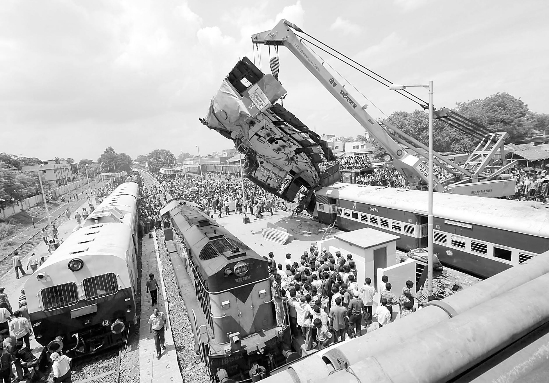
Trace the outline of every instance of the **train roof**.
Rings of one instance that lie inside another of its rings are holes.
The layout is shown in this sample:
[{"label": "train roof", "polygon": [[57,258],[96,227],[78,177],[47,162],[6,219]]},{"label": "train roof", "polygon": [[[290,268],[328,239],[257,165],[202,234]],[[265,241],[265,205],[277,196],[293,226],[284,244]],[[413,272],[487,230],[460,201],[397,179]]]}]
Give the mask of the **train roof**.
[{"label": "train roof", "polygon": [[[435,217],[452,220],[542,237],[549,237],[549,206],[540,202],[526,201],[517,201],[492,198],[469,196],[447,193],[434,193],[433,201],[433,213]],[[374,205],[413,213],[427,216],[428,206],[428,192],[424,191],[340,183],[318,190],[317,195]]]},{"label": "train roof", "polygon": [[123,222],[131,226],[133,223],[133,218],[136,211],[136,206],[138,194],[138,185],[132,182],[128,182],[120,185],[108,196],[104,200],[87,218],[83,225],[84,226],[93,225],[99,223],[119,223]]},{"label": "train roof", "polygon": [[244,259],[253,259],[264,260],[261,256],[252,250],[223,227],[219,225],[200,210],[193,204],[188,204],[183,201],[176,203],[172,201],[161,211],[168,212],[167,209],[171,207],[169,211],[171,217],[174,223],[185,238],[193,253],[199,256],[195,259],[201,267],[207,278],[214,274],[230,263]]},{"label": "train roof", "polygon": [[66,262],[74,258],[82,258],[87,256],[102,255],[110,255],[126,260],[126,252],[131,235],[131,231],[129,227],[123,224],[99,224],[84,227],[71,234],[53,253],[40,268],[41,269],[60,262]]}]

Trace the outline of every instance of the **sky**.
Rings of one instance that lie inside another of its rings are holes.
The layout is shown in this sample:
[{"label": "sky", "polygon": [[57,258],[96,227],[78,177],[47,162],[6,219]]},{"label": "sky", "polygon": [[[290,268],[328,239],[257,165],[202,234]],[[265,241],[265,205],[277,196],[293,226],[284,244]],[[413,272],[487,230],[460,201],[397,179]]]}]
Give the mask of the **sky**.
[{"label": "sky", "polygon": [[[199,123],[198,119],[206,116],[210,102],[227,74],[241,57],[248,56],[265,73],[269,73],[269,57],[275,53],[264,46],[255,52],[251,42],[252,34],[272,29],[280,19],[288,19],[310,35],[343,53],[397,84],[424,84],[434,80],[434,104],[438,109],[505,91],[524,101],[534,113],[549,113],[549,22],[549,2],[542,0],[458,0],[351,0],[345,1],[313,0],[96,0],[92,1],[46,0],[1,0],[0,5],[0,152],[46,159],[57,157],[96,160],[108,145],[135,158],[156,149],[167,149],[177,155],[182,152],[205,154],[233,147],[233,143]],[[280,79],[288,94],[283,105],[317,133],[353,136],[365,133],[363,129],[286,48],[280,47]],[[374,118],[382,118],[396,111],[414,111],[417,105],[313,47],[309,46],[349,84],[348,88]],[[411,91],[427,101],[427,89],[418,88]]]}]

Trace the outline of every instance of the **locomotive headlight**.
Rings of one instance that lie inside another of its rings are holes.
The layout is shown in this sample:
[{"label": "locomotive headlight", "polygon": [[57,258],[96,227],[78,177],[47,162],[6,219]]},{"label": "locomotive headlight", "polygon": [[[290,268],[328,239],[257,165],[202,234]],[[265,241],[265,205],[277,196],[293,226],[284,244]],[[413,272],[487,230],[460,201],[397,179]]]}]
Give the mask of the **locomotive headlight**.
[{"label": "locomotive headlight", "polygon": [[72,271],[74,272],[78,271],[82,269],[84,265],[84,263],[81,259],[77,258],[73,258],[75,259],[70,260],[68,264],[68,268]]},{"label": "locomotive headlight", "polygon": [[249,268],[248,264],[244,262],[238,262],[234,267],[234,273],[239,277],[244,275],[248,272]]},{"label": "locomotive headlight", "polygon": [[259,291],[259,298],[264,298],[266,295],[266,291],[267,290],[263,289]]}]

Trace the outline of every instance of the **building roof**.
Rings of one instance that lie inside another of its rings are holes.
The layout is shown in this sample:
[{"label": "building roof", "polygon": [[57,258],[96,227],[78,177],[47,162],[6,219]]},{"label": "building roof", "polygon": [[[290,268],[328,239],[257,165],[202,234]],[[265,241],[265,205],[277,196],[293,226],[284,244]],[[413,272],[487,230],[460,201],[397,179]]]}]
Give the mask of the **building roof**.
[{"label": "building roof", "polygon": [[352,244],[365,249],[398,240],[400,237],[396,235],[391,234],[374,229],[370,228],[366,228],[362,229],[356,230],[349,232],[335,234],[334,237],[350,244]]},{"label": "building roof", "polygon": [[243,154],[239,153],[234,156],[228,159],[227,158],[227,163],[239,162],[241,158],[243,161],[245,158]]},{"label": "building roof", "polygon": [[532,147],[532,148],[525,150],[515,151],[514,153],[515,155],[523,158],[529,161],[535,161],[544,160],[549,158],[549,151],[542,149],[543,148]]}]

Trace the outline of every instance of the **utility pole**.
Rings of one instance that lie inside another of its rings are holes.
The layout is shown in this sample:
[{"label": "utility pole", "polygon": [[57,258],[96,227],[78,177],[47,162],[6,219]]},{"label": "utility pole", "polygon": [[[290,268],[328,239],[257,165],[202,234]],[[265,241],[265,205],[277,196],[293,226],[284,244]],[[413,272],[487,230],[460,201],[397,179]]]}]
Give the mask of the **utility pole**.
[{"label": "utility pole", "polygon": [[40,165],[40,167],[38,170],[38,176],[42,194],[43,195],[43,199],[46,212],[49,226],[52,227],[51,216],[50,218],[49,210],[47,205],[46,196],[44,191],[43,184],[41,179],[42,165]]}]

